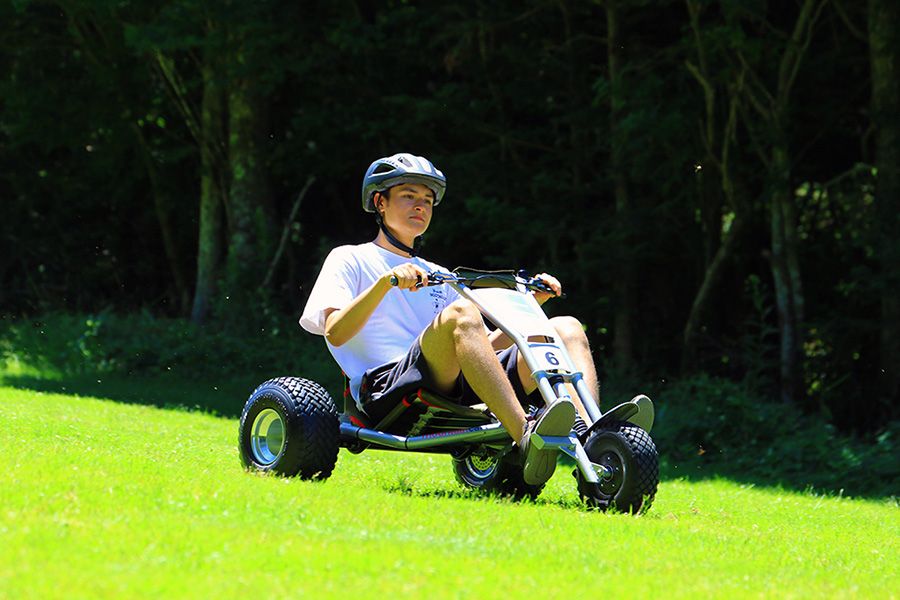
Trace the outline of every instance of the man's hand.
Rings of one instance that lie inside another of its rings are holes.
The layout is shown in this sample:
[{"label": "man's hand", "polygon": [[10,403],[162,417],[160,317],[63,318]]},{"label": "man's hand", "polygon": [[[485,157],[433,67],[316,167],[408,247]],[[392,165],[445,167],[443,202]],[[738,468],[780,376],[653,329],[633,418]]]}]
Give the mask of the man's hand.
[{"label": "man's hand", "polygon": [[428,272],[419,266],[412,263],[407,263],[394,268],[382,276],[390,281],[393,276],[397,281],[396,287],[414,292],[418,290],[417,284],[427,285],[428,281]]},{"label": "man's hand", "polygon": [[541,273],[533,278],[541,281],[550,287],[553,291],[553,293],[538,291],[534,291],[534,295],[539,304],[542,304],[551,298],[559,296],[562,294],[562,287],[560,282],[554,277],[546,273]]}]

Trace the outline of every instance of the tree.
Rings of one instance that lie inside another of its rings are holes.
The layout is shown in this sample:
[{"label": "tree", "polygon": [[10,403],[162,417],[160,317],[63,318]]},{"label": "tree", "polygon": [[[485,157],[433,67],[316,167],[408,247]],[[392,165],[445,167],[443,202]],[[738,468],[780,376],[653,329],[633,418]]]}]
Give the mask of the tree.
[{"label": "tree", "polygon": [[634,241],[634,220],[632,203],[629,195],[624,142],[621,123],[625,112],[624,86],[622,72],[620,10],[617,0],[605,0],[607,32],[607,64],[610,89],[609,126],[611,143],[610,148],[610,172],[613,185],[617,221],[624,231],[619,247],[619,267],[615,277],[614,357],[617,365],[624,370],[630,370],[633,365],[634,350],[633,345],[633,316],[636,280],[635,265],[630,250]]},{"label": "tree", "polygon": [[[197,267],[192,319],[201,324],[217,309],[231,315],[245,315],[256,298],[256,291],[264,280],[266,266],[274,251],[274,212],[261,139],[265,136],[266,99],[271,92],[271,81],[279,76],[271,72],[281,68],[282,63],[273,59],[277,37],[271,26],[273,7],[270,2],[244,4],[230,3],[197,7],[173,5],[149,25],[132,36],[164,81],[170,96],[197,145],[201,159]],[[185,14],[191,16],[187,31],[183,31]]]},{"label": "tree", "polygon": [[[798,402],[804,392],[804,382],[802,356],[803,342],[804,297],[800,265],[797,209],[791,185],[792,160],[788,127],[794,85],[806,52],[812,39],[816,24],[827,0],[803,0],[790,33],[784,34],[784,41],[777,54],[772,81],[767,82],[764,72],[768,57],[761,53],[762,60],[754,65],[739,46],[735,51],[737,59],[746,70],[749,84],[746,88],[745,100],[755,113],[755,117],[744,115],[758,158],[764,167],[767,178],[766,191],[769,203],[770,264],[774,282],[780,334],[780,371],[781,399],[786,402]],[[764,22],[764,17],[758,17],[764,27],[771,28],[773,24]]]},{"label": "tree", "polygon": [[872,119],[875,130],[877,177],[875,197],[878,219],[881,309],[880,354],[882,377],[882,401],[888,406],[893,406],[896,415],[897,401],[900,397],[900,241],[900,144],[900,125],[896,122],[900,110],[900,4],[891,0],[868,0],[868,25],[872,86]]},{"label": "tree", "polygon": [[265,269],[274,252],[275,238],[275,220],[263,143],[268,131],[266,118],[272,78],[279,77],[271,72],[279,64],[274,59],[276,49],[273,43],[278,33],[271,25],[274,18],[274,6],[272,2],[236,3],[226,3],[232,10],[228,13],[227,32],[227,113],[229,190],[225,196],[228,231],[227,255],[224,278],[226,301],[223,305],[232,314],[245,318],[244,311],[252,307],[265,275]]},{"label": "tree", "polygon": [[[743,191],[736,182],[731,162],[737,141],[738,119],[738,108],[744,94],[745,69],[719,69],[723,74],[716,72],[710,62],[710,42],[705,39],[700,24],[701,4],[695,0],[686,0],[696,60],[686,59],[685,66],[699,84],[703,92],[704,108],[700,130],[700,135],[705,153],[705,160],[697,166],[701,219],[705,236],[704,246],[705,268],[702,280],[694,297],[683,332],[682,371],[690,371],[698,366],[698,348],[701,328],[715,297],[715,290],[722,280],[724,272],[743,239],[750,216],[750,208]],[[713,47],[713,51],[722,51],[720,47]]]},{"label": "tree", "polygon": [[134,136],[134,146],[146,171],[165,254],[171,272],[179,313],[186,314],[190,295],[188,277],[183,267],[169,200],[160,181],[159,165],[146,132],[135,113],[142,114],[141,107],[147,100],[139,98],[136,92],[140,89],[134,82],[136,72],[141,73],[127,52],[119,15],[102,11],[104,7],[93,7],[88,3],[60,2],[66,14],[71,38],[87,59],[93,80],[106,82],[110,85],[116,109],[124,118],[128,129]]}]

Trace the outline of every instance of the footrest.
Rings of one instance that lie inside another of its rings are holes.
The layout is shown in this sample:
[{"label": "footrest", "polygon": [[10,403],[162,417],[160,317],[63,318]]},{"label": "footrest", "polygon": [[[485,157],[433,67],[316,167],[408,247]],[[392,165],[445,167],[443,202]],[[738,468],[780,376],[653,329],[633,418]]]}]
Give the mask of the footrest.
[{"label": "footrest", "polygon": [[577,441],[576,435],[571,434],[568,436],[543,436],[539,434],[532,434],[530,443],[534,445],[536,449],[573,449]]}]

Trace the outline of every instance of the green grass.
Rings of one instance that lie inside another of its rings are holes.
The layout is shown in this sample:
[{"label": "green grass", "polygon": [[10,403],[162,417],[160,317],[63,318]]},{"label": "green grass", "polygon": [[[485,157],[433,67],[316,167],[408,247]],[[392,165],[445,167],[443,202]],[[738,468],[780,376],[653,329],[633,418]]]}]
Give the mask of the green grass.
[{"label": "green grass", "polygon": [[518,503],[470,495],[455,484],[447,457],[370,451],[357,456],[341,451],[335,473],[327,482],[304,482],[244,473],[236,451],[236,419],[72,395],[0,387],[0,449],[7,465],[0,472],[0,598],[110,597],[382,597],[386,595],[497,598],[538,596],[580,598],[616,594],[622,597],[895,597],[900,589],[900,512],[894,500],[859,500],[755,487],[724,480],[663,480],[651,512],[640,517],[589,512],[580,505],[569,470],[560,468],[536,503]]}]

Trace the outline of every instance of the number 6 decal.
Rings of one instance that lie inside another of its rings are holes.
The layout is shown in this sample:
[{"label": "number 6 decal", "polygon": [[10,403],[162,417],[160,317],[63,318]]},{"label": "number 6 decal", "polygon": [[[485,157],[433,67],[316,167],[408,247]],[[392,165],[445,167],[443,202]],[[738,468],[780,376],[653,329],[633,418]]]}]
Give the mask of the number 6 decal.
[{"label": "number 6 decal", "polygon": [[548,352],[545,354],[545,358],[548,363],[554,366],[558,366],[560,363],[559,359],[557,358],[553,352]]}]

